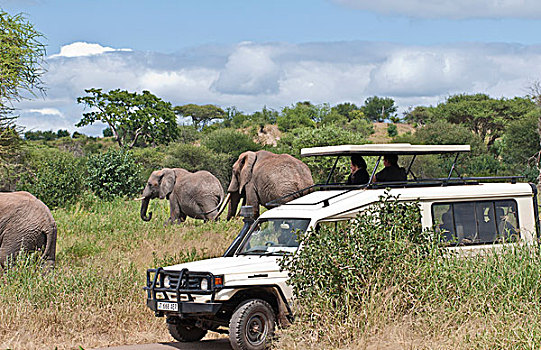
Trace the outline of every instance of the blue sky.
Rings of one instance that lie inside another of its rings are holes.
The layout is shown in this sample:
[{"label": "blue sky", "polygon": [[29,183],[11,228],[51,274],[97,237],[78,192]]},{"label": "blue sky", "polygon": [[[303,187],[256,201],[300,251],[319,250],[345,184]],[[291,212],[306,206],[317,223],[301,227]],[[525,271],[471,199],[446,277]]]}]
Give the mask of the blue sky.
[{"label": "blue sky", "polygon": [[[541,2],[530,0],[378,0],[259,0],[198,1],[80,0],[0,0],[0,8],[12,14],[22,12],[46,36],[48,73],[43,77],[48,89],[47,96],[15,104],[20,114],[19,123],[29,129],[67,129],[73,132],[84,108],[75,101],[87,88],[98,87],[105,90],[119,88],[135,91],[148,90],[175,105],[191,103],[234,106],[248,113],[266,106],[278,109],[301,100],[334,104],[348,101],[361,105],[366,98],[375,95],[393,97],[402,112],[414,106],[436,104],[454,93],[487,93],[494,97],[524,96],[533,82],[541,79],[541,47],[538,35],[541,30]],[[94,125],[79,130],[92,135],[100,135],[104,125]]]}]

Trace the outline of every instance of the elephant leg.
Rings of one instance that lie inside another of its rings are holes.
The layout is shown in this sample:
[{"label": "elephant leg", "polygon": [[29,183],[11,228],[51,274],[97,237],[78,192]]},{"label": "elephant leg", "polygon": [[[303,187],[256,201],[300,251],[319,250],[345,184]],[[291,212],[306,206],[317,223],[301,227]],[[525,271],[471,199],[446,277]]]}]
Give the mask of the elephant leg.
[{"label": "elephant leg", "polygon": [[256,191],[255,193],[255,189],[252,188],[246,191],[246,196],[245,200],[246,204],[252,206],[253,210],[254,218],[258,218],[259,216],[259,201]]},{"label": "elephant leg", "polygon": [[170,216],[168,220],[165,222],[168,224],[173,224],[177,222],[182,222],[185,220],[186,216],[182,211],[180,207],[180,205],[176,198],[176,197],[171,196],[169,200],[170,206]]},{"label": "elephant leg", "polygon": [[182,223],[186,221],[187,216],[184,212],[180,211],[176,220],[176,223]]}]

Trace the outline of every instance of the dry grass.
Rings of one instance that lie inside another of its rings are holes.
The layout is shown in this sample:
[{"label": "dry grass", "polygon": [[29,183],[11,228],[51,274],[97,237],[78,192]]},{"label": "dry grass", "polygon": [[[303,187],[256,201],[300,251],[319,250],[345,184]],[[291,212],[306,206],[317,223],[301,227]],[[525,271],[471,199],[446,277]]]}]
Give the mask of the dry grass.
[{"label": "dry grass", "polygon": [[[390,143],[393,139],[388,135],[387,130],[389,123],[373,123],[374,129],[374,133],[368,137],[368,140],[374,143]],[[397,127],[398,135],[401,135],[405,133],[409,132],[413,133],[415,129],[411,124],[398,123],[394,125],[398,126]]]},{"label": "dry grass", "polygon": [[163,223],[169,214],[166,201],[152,201],[150,209],[155,212],[152,221],[147,223],[139,219],[139,203],[118,201],[110,203],[94,203],[58,210],[53,213],[58,225],[57,258],[57,267],[54,273],[44,276],[33,268],[32,264],[21,263],[0,277],[0,349],[85,349],[115,345],[171,341],[163,318],[156,318],[146,306],[146,296],[142,288],[146,278],[146,269],[161,264],[169,264],[222,255],[242,225],[241,220],[229,222],[207,223],[190,219],[184,224],[164,227]]}]

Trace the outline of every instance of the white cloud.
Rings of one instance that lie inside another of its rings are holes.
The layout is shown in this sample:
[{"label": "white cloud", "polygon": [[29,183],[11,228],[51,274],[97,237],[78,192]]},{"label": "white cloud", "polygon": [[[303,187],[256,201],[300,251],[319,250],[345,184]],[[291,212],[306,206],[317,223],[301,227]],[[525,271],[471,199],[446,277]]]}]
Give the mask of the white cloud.
[{"label": "white cloud", "polygon": [[249,42],[245,42],[238,45],[236,49],[228,58],[226,65],[213,85],[213,88],[218,92],[230,94],[245,94],[249,95],[260,94],[270,94],[278,92],[278,81],[280,73],[279,66],[273,61],[273,54],[276,48],[272,46],[252,44]]},{"label": "white cloud", "polygon": [[353,8],[361,10],[370,11],[386,15],[401,15],[416,18],[446,18],[455,19],[478,18],[514,18],[537,19],[541,19],[541,3],[537,0],[403,0],[399,1],[393,0],[331,0],[337,3]]},{"label": "white cloud", "polygon": [[43,115],[54,115],[62,117],[63,115],[58,109],[52,108],[42,108],[40,109],[30,109],[29,108],[28,113],[37,113]]},{"label": "white cloud", "polygon": [[109,47],[105,47],[98,44],[89,43],[83,42],[74,42],[74,43],[67,45],[61,47],[60,53],[49,56],[50,58],[61,57],[76,57],[96,55],[102,54],[107,52],[124,51],[133,51],[130,49],[116,49]]},{"label": "white cloud", "polygon": [[[541,79],[541,46],[509,44],[460,44],[429,46],[411,46],[362,42],[336,42],[332,43],[286,44],[282,43],[264,44],[246,43],[230,46],[193,48],[176,54],[167,55],[148,52],[109,52],[105,55],[69,57],[58,56],[48,62],[48,72],[44,78],[48,88],[46,97],[19,103],[20,124],[48,129],[60,128],[75,131],[75,124],[81,119],[84,108],[76,102],[77,97],[85,95],[84,89],[101,88],[105,91],[118,88],[133,91],[147,90],[176,106],[189,103],[204,104],[216,104],[223,107],[234,106],[246,112],[260,110],[263,106],[278,109],[306,99],[316,104],[350,102],[362,105],[366,98],[374,95],[394,98],[401,111],[410,106],[435,104],[456,93],[486,93],[495,97],[525,96],[533,81]],[[104,125],[95,125],[78,130],[93,135],[100,135]]]}]

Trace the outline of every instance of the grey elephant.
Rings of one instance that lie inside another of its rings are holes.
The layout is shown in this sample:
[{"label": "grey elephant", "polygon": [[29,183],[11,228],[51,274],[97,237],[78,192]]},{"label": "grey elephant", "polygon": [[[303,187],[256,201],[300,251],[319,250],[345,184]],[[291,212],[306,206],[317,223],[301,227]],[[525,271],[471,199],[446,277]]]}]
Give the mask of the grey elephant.
[{"label": "grey elephant", "polygon": [[193,173],[181,168],[165,168],[160,170],[152,172],[144,189],[141,208],[141,217],[144,221],[148,221],[152,218],[152,213],[147,214],[148,205],[150,200],[155,198],[168,199],[170,206],[170,217],[165,223],[177,223],[184,222],[187,216],[198,219],[209,220],[213,220],[217,218],[219,207],[223,200],[224,192],[222,187],[218,179],[208,171],[198,171]]},{"label": "grey elephant", "polygon": [[14,257],[23,249],[29,252],[38,250],[43,252],[42,257],[45,263],[45,267],[49,269],[54,268],[55,262],[57,231],[56,223],[49,209],[45,204],[28,192],[20,191],[22,192],[12,192],[0,193],[0,267],[5,267],[6,260],[9,256]]},{"label": "grey elephant", "polygon": [[[287,195],[289,195],[314,185],[310,170],[306,164],[292,156],[287,154],[277,154],[267,151],[262,150],[256,152],[248,151],[241,154],[233,166],[232,177],[228,190],[230,197],[230,204],[227,217],[228,220],[235,215],[241,198],[244,204],[253,207],[255,217],[259,217],[259,205],[266,206],[267,203]],[[307,193],[300,193],[284,199],[282,202],[286,202],[299,196]]]}]

